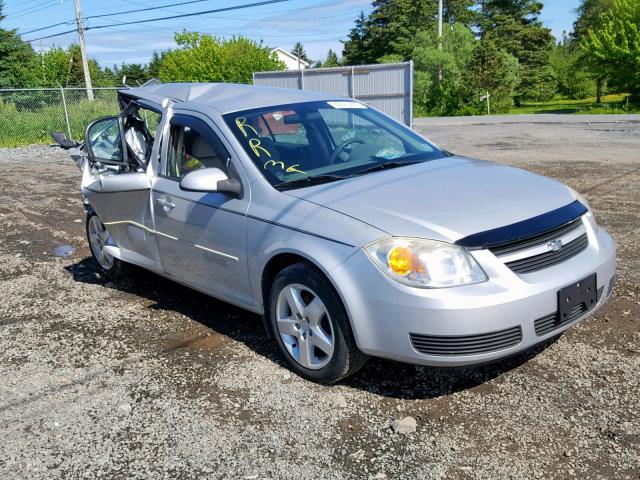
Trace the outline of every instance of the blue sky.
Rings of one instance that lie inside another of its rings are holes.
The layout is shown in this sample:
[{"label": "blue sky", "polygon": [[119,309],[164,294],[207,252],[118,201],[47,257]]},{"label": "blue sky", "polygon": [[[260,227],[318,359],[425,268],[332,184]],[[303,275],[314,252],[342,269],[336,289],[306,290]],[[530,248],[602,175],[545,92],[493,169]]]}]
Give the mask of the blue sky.
[{"label": "blue sky", "polygon": [[[118,23],[199,11],[249,3],[253,0],[204,0],[195,4],[111,17],[87,20],[87,26],[110,24],[115,27],[86,31],[86,37],[89,55],[103,65],[125,62],[130,63],[146,63],[154,50],[164,50],[174,46],[173,32],[184,29],[222,36],[241,34],[275,47],[290,49],[295,42],[301,41],[312,59],[324,58],[329,47],[341,53],[341,43],[361,10],[369,12],[371,0],[292,0],[282,3],[234,11],[161,21],[139,25],[119,26]],[[23,36],[29,39],[72,29],[74,16],[73,0],[5,0],[5,15],[4,28],[17,28],[20,33],[60,22],[70,21],[72,23]],[[98,15],[180,2],[186,0],[81,0],[82,16]],[[575,18],[574,10],[581,0],[546,0],[542,17],[543,21],[559,39],[563,30],[569,31]],[[72,33],[60,37],[32,42],[35,49],[45,49],[53,45],[65,47],[76,40],[76,35]]]}]

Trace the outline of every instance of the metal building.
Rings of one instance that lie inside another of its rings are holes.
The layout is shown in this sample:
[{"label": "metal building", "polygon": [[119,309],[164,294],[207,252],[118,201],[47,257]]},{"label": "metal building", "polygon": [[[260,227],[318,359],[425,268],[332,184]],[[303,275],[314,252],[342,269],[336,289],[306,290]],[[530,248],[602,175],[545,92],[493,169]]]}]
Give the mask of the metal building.
[{"label": "metal building", "polygon": [[399,63],[350,66],[326,68],[317,68],[292,71],[264,72],[257,72],[253,74],[253,81],[255,85],[306,90],[326,92],[354,98],[364,102],[411,127],[413,117],[412,113],[413,105],[413,61]]}]

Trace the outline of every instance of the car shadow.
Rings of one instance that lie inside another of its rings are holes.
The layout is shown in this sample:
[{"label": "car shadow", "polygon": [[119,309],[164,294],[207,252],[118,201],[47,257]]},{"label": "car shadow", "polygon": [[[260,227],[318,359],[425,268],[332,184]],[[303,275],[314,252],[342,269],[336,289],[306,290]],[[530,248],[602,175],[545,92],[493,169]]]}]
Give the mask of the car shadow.
[{"label": "car shadow", "polygon": [[342,383],[348,386],[369,392],[384,397],[400,399],[431,399],[446,396],[457,392],[484,386],[490,381],[524,364],[536,356],[558,340],[559,335],[524,351],[506,358],[489,363],[464,367],[449,367],[451,368],[421,366],[401,363],[384,359],[372,358],[360,373],[346,379]]},{"label": "car shadow", "polygon": [[[148,308],[158,311],[181,314],[231,340],[242,343],[255,352],[282,367],[287,368],[277,349],[276,343],[265,334],[261,316],[224,302],[215,299],[153,273],[135,267],[130,275],[120,279],[112,280],[100,274],[99,269],[92,257],[88,257],[64,268],[79,282],[99,285],[143,298],[152,302]],[[456,368],[442,368],[417,366],[372,357],[360,372],[342,381],[340,385],[369,392],[384,397],[402,399],[421,399],[436,398],[477,387],[521,365],[537,355],[557,340],[558,336],[516,355],[490,364]],[[181,348],[182,342],[174,342],[172,349]]]}]

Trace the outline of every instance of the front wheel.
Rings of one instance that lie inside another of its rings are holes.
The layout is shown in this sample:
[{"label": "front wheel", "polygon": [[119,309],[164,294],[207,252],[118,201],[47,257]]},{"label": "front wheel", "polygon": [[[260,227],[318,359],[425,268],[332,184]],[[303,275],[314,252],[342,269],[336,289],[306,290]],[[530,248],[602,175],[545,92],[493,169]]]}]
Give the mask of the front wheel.
[{"label": "front wheel", "polygon": [[86,231],[88,243],[93,257],[104,273],[113,278],[118,278],[126,274],[128,270],[128,264],[112,256],[104,247],[111,245],[115,245],[107,229],[96,214],[94,213],[87,213],[86,224]]},{"label": "front wheel", "polygon": [[269,300],[268,313],[269,322],[279,347],[291,368],[305,378],[321,383],[330,384],[356,372],[365,364],[368,357],[358,350],[344,306],[338,294],[323,273],[311,265],[304,263],[297,263],[282,270],[274,280]]}]

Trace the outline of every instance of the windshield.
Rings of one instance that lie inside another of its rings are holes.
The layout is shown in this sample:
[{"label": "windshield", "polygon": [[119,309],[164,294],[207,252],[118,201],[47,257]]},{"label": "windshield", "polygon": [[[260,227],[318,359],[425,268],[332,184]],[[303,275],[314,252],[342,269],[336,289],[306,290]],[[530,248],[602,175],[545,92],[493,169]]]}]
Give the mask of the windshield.
[{"label": "windshield", "polygon": [[445,153],[409,129],[356,101],[320,101],[276,106],[231,113],[224,116],[226,122],[252,160],[272,185],[279,188],[295,188],[317,181],[332,181],[393,166],[425,161],[445,157]]}]

